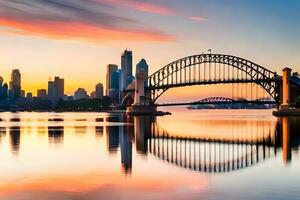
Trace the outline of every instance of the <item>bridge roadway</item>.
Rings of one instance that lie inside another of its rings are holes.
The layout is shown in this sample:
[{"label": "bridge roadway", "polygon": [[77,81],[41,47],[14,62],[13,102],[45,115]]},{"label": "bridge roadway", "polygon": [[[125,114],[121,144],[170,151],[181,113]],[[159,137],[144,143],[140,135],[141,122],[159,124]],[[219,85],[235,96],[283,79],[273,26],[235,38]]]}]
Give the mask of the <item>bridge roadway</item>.
[{"label": "bridge roadway", "polygon": [[186,82],[172,83],[163,83],[160,85],[147,86],[145,89],[148,90],[156,90],[173,88],[180,87],[188,86],[201,85],[220,84],[224,84],[243,83],[254,83],[258,84],[267,83],[272,83],[277,81],[272,78],[263,78],[261,79],[232,79],[224,80],[220,79],[206,80],[202,80],[198,81],[190,80]]}]

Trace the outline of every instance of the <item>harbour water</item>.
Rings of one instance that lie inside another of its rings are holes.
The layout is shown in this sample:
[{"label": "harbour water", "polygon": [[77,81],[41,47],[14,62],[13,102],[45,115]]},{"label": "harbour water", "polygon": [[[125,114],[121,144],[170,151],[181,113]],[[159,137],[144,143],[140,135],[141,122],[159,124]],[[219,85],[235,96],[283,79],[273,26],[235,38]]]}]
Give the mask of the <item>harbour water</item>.
[{"label": "harbour water", "polygon": [[15,113],[0,113],[0,200],[47,199],[89,199],[159,199],[225,199],[232,200],[236,199],[263,200],[268,199],[289,200],[300,199],[299,183],[300,179],[300,118],[277,118],[272,115],[272,110],[188,110],[184,108],[169,110],[173,115],[158,117],[127,117],[122,114],[96,113],[37,113],[33,112]]}]

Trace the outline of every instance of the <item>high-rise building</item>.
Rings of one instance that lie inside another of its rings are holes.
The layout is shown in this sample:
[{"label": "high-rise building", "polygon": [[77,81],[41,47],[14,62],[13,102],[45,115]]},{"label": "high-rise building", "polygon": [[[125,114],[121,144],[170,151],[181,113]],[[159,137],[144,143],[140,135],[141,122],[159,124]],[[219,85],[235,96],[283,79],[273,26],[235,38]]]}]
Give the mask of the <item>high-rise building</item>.
[{"label": "high-rise building", "polygon": [[102,83],[98,83],[97,85],[96,83],[95,90],[95,98],[99,99],[103,99],[103,84]]},{"label": "high-rise building", "polygon": [[75,90],[74,96],[74,100],[84,99],[88,99],[90,97],[87,95],[87,91],[86,90],[82,88],[78,88],[76,92]]},{"label": "high-rise building", "polygon": [[6,99],[8,96],[8,85],[5,83],[1,86],[0,91],[0,99]]},{"label": "high-rise building", "polygon": [[60,77],[55,77],[54,81],[54,85],[56,93],[56,97],[60,99],[63,99],[64,97],[64,79],[58,78]]},{"label": "high-rise building", "polygon": [[113,64],[109,64],[108,66],[107,64],[106,79],[106,95],[109,96],[109,91],[111,88],[111,76],[113,72],[117,72],[118,70],[118,66]]},{"label": "high-rise building", "polygon": [[37,92],[37,97],[41,99],[47,99],[48,95],[47,97],[47,93],[46,89],[38,89]]},{"label": "high-rise building", "polygon": [[120,76],[121,70],[117,70],[119,71],[114,71],[111,75],[110,85],[111,87],[109,91],[109,96],[112,100],[114,103],[118,103],[119,102],[120,82]]},{"label": "high-rise building", "polygon": [[48,99],[50,99],[53,104],[56,104],[58,101],[63,99],[64,97],[64,79],[58,78],[60,77],[56,77],[55,76],[54,81],[48,81]]},{"label": "high-rise building", "polygon": [[18,69],[14,69],[11,74],[11,81],[9,85],[10,95],[10,97],[14,99],[22,97],[21,96],[21,74],[19,70]]},{"label": "high-rise building", "polygon": [[133,79],[132,78],[132,51],[125,50],[122,55],[121,58],[121,68],[122,72],[121,79],[121,86],[120,90],[123,91],[127,88],[127,86],[131,83]]}]

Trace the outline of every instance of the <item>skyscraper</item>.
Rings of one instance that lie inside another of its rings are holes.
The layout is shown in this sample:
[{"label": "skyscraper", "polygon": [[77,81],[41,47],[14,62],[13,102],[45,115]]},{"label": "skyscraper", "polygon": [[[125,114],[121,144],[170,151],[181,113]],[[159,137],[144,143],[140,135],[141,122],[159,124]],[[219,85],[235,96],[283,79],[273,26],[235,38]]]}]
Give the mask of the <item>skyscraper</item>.
[{"label": "skyscraper", "polygon": [[11,74],[11,81],[9,85],[10,95],[10,97],[14,99],[22,97],[21,96],[21,75],[18,69],[14,69]]},{"label": "skyscraper", "polygon": [[98,83],[95,87],[95,98],[99,99],[103,99],[103,84],[102,83]]},{"label": "skyscraper", "polygon": [[56,77],[55,76],[54,81],[48,81],[48,97],[51,101],[53,105],[57,103],[58,101],[63,99],[64,97],[64,79],[58,78],[60,77]]},{"label": "skyscraper", "polygon": [[8,85],[5,83],[4,83],[1,88],[0,93],[0,99],[4,99],[8,97]]},{"label": "skyscraper", "polygon": [[132,51],[125,50],[122,55],[121,58],[121,68],[122,72],[121,79],[121,86],[120,90],[122,91],[126,89],[128,85],[132,82]]},{"label": "skyscraper", "polygon": [[111,88],[111,77],[113,72],[117,72],[118,70],[118,66],[113,64],[109,64],[108,66],[107,64],[106,80],[106,95],[109,96],[109,92]]},{"label": "skyscraper", "polygon": [[60,77],[55,77],[54,82],[54,84],[56,95],[57,98],[62,99],[64,98],[64,79],[58,78]]},{"label": "skyscraper", "polygon": [[3,82],[5,81],[2,79],[4,78],[0,77],[0,100],[6,98],[7,96],[7,84]]}]

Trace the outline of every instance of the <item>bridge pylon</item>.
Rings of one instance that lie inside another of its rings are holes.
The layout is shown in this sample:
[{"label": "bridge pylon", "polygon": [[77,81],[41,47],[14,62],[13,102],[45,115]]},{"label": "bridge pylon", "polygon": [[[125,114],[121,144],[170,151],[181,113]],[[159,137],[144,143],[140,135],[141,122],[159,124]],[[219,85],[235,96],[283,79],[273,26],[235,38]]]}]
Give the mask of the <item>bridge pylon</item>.
[{"label": "bridge pylon", "polygon": [[145,59],[142,59],[136,66],[136,76],[134,94],[134,102],[132,106],[128,108],[127,107],[126,113],[130,115],[152,115],[156,113],[156,107],[151,105],[150,100],[150,93],[144,89],[147,85],[148,75],[148,67],[147,63]]}]

